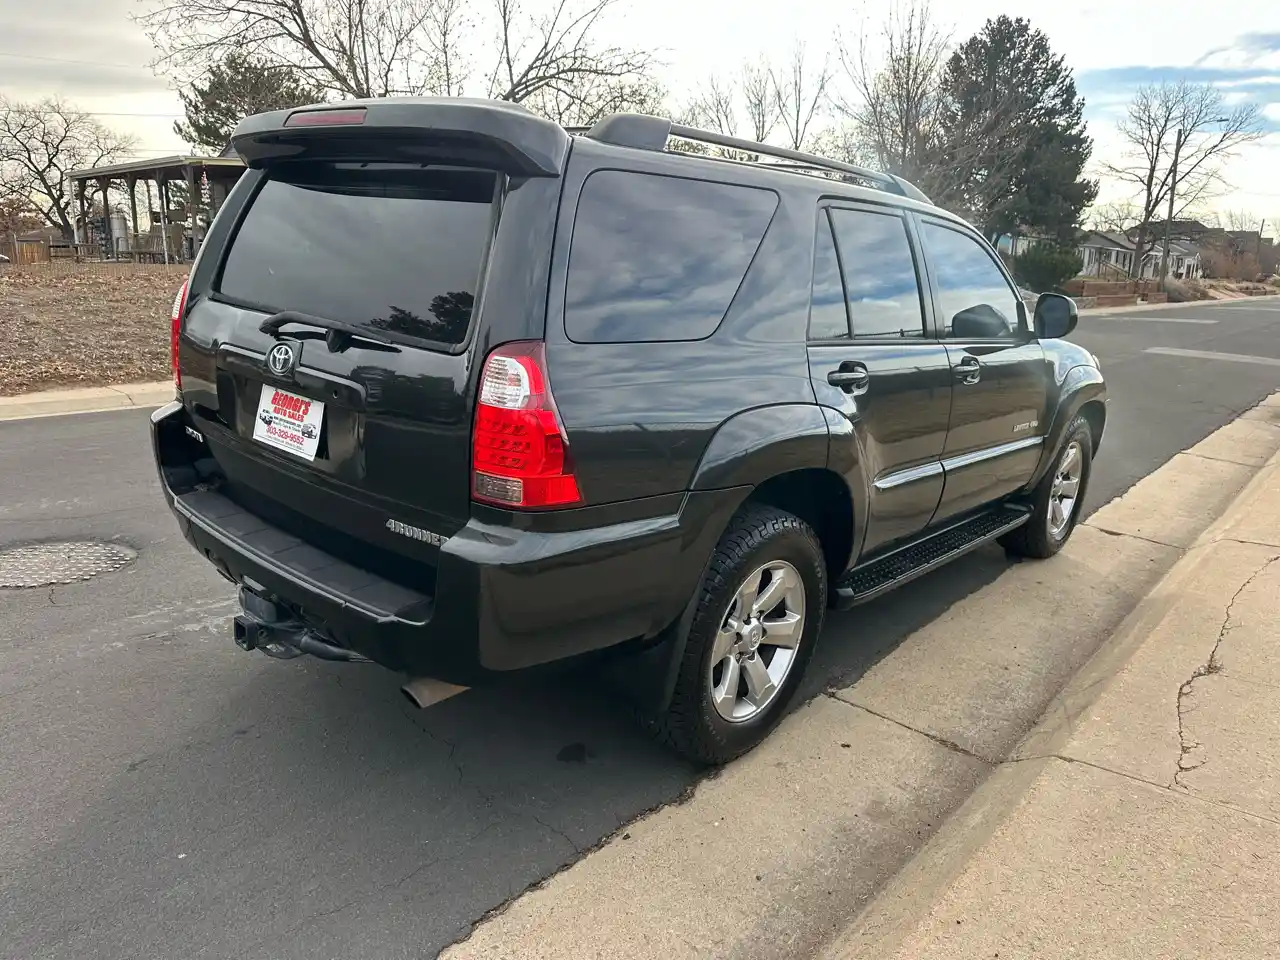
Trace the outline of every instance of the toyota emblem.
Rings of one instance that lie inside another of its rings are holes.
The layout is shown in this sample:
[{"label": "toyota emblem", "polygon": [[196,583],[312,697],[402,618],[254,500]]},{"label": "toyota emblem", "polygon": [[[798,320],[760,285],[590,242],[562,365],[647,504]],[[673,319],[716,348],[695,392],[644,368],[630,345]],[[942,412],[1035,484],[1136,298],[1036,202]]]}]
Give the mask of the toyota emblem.
[{"label": "toyota emblem", "polygon": [[267,366],[271,373],[277,376],[283,376],[290,372],[294,364],[295,354],[293,346],[288,343],[278,343],[269,352],[267,358]]}]

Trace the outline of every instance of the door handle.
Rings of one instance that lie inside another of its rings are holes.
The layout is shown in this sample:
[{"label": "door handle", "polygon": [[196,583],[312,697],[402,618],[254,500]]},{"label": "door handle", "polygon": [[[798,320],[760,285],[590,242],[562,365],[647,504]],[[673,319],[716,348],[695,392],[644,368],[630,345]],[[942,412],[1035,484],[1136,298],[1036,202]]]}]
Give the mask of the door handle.
[{"label": "door handle", "polygon": [[865,392],[869,386],[870,380],[870,373],[865,367],[849,364],[828,372],[827,383],[851,394],[860,394]]},{"label": "door handle", "polygon": [[964,357],[953,369],[953,374],[956,380],[964,384],[977,384],[981,378],[981,363],[976,357]]}]

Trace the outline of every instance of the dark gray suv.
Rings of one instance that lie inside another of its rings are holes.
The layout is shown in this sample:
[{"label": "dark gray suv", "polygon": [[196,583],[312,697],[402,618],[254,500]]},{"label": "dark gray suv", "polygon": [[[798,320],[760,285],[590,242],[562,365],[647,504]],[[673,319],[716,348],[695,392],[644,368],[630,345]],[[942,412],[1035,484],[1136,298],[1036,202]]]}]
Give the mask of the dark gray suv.
[{"label": "dark gray suv", "polygon": [[757,743],[781,718],[814,651],[827,606],[862,603],[994,538],[1021,556],[1051,557],[1071,535],[1106,421],[1104,380],[1090,353],[1062,339],[1077,321],[1072,301],[1045,294],[1030,316],[998,257],[973,229],[894,176],[634,115],[616,115],[585,131],[569,131],[509,104],[451,99],[392,99],[302,108],[245,119],[233,141],[249,168],[215,220],[173,313],[176,401],[153,416],[154,449],[166,495],[187,539],[241,591],[236,641],[272,655],[372,660],[408,675],[474,686],[529,667],[605,653],[659,733],[684,756],[721,763]]}]

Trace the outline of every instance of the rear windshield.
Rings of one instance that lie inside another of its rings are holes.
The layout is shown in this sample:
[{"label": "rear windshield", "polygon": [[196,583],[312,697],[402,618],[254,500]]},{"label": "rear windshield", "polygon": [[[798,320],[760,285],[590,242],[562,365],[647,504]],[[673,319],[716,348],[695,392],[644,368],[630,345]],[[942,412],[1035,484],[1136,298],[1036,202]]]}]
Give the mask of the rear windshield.
[{"label": "rear windshield", "polygon": [[218,293],[232,302],[273,313],[286,309],[453,347],[467,338],[477,286],[493,228],[495,176],[492,172],[384,164],[310,163],[275,167],[256,194],[235,235],[222,270]]}]

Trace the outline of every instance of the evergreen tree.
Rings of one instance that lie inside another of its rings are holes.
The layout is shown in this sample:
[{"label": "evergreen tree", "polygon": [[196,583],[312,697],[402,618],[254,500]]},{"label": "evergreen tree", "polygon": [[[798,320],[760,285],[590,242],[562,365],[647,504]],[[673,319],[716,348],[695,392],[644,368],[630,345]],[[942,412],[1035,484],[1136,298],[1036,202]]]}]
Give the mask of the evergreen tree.
[{"label": "evergreen tree", "polygon": [[992,239],[1024,227],[1066,243],[1073,241],[1085,210],[1097,195],[1097,183],[1082,176],[1093,147],[1082,117],[1084,106],[1064,57],[1054,55],[1046,35],[1024,19],[1002,15],[990,21],[950,56],[943,77],[945,112],[943,128],[967,211]]},{"label": "evergreen tree", "polygon": [[191,91],[179,91],[187,121],[174,123],[175,132],[194,147],[219,152],[228,144],[232,131],[241,119],[252,114],[307,105],[323,99],[323,91],[307,82],[298,72],[288,67],[273,65],[242,54],[230,54],[223,63],[212,67],[204,83],[193,84]]}]

